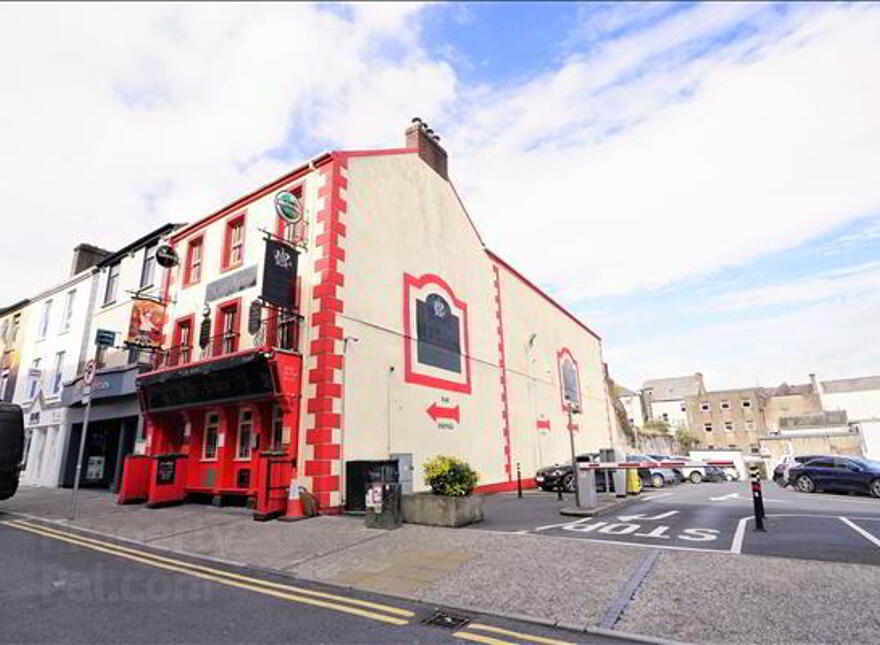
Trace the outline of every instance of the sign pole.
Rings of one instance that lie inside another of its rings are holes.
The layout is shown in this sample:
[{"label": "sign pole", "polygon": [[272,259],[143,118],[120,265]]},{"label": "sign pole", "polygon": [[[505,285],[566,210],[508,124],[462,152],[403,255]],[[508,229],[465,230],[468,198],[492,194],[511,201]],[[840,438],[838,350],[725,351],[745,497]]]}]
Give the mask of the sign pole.
[{"label": "sign pole", "polygon": [[571,461],[572,467],[572,472],[574,479],[575,498],[576,506],[580,508],[580,499],[579,490],[577,484],[578,468],[576,456],[574,436],[574,430],[572,412],[572,405],[570,402],[568,406],[568,426],[570,438]]},{"label": "sign pole", "polygon": [[75,520],[78,493],[82,469],[82,464],[91,407],[91,385],[94,379],[96,368],[96,364],[94,360],[90,360],[86,364],[83,377],[83,395],[86,401],[86,405],[78,451],[78,455],[74,482],[71,499],[70,520]]}]

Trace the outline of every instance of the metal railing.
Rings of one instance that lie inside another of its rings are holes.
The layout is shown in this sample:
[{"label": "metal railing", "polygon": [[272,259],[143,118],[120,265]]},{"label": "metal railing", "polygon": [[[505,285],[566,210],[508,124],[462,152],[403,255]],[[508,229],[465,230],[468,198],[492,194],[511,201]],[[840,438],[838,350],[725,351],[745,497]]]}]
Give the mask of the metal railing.
[{"label": "metal railing", "polygon": [[151,365],[153,370],[185,365],[215,358],[234,353],[243,349],[256,348],[271,348],[292,351],[299,351],[300,333],[303,317],[297,314],[280,314],[276,317],[271,317],[262,321],[257,332],[253,334],[241,334],[237,332],[226,332],[208,337],[205,347],[201,347],[198,339],[194,339],[194,343],[180,344],[163,349],[154,350]]}]

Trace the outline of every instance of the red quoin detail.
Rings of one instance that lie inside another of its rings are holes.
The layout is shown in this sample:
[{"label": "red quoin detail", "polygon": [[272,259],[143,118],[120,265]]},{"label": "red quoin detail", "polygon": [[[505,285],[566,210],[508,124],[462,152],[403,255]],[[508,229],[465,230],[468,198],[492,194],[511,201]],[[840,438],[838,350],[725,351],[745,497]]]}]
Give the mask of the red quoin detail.
[{"label": "red quoin detail", "polygon": [[504,337],[500,284],[500,273],[497,265],[493,265],[496,311],[499,357],[498,363],[500,388],[502,427],[502,436],[504,444],[504,466],[509,482],[513,479],[512,467],[511,444],[509,420],[509,414]]},{"label": "red quoin detail", "polygon": [[541,419],[537,420],[536,425],[537,429],[545,429],[549,431],[551,427],[550,425],[550,421],[547,419]]}]

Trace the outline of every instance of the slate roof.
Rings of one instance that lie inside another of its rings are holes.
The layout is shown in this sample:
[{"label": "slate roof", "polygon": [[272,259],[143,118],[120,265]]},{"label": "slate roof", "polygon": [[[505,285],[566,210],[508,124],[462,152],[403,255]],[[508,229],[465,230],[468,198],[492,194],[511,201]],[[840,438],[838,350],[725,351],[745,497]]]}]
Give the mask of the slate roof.
[{"label": "slate roof", "polygon": [[873,390],[880,390],[880,376],[869,376],[867,377],[861,377],[824,381],[820,382],[825,393],[832,393],[855,392]]},{"label": "slate roof", "polygon": [[683,399],[690,396],[696,396],[702,393],[704,389],[701,376],[697,375],[654,379],[646,380],[643,385],[643,389],[647,390],[651,390],[650,394],[653,401],[670,401]]}]

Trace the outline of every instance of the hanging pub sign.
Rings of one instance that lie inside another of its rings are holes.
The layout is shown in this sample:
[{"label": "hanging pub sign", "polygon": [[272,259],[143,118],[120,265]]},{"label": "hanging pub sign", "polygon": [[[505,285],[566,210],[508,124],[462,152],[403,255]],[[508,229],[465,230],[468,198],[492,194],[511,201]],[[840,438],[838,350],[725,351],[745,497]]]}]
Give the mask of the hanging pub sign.
[{"label": "hanging pub sign", "polygon": [[266,242],[266,248],[261,295],[263,300],[278,307],[290,310],[294,309],[294,295],[297,272],[298,254],[295,250],[286,244],[268,238]]},{"label": "hanging pub sign", "polygon": [[303,207],[302,202],[299,198],[289,191],[283,191],[276,194],[275,199],[275,205],[276,213],[285,221],[292,224],[297,222],[303,217]]},{"label": "hanging pub sign", "polygon": [[258,333],[261,327],[261,322],[262,308],[260,302],[256,300],[253,300],[250,305],[248,319],[248,332],[253,335]]},{"label": "hanging pub sign", "polygon": [[112,347],[115,343],[116,334],[113,330],[97,329],[96,332],[95,344],[98,346]]},{"label": "hanging pub sign", "polygon": [[165,268],[169,268],[177,265],[179,261],[178,255],[173,246],[166,244],[162,244],[157,248],[155,256],[157,264]]},{"label": "hanging pub sign", "polygon": [[162,343],[162,334],[165,318],[165,308],[161,303],[151,300],[133,299],[128,334],[126,338],[126,343],[143,347],[159,347]]}]

